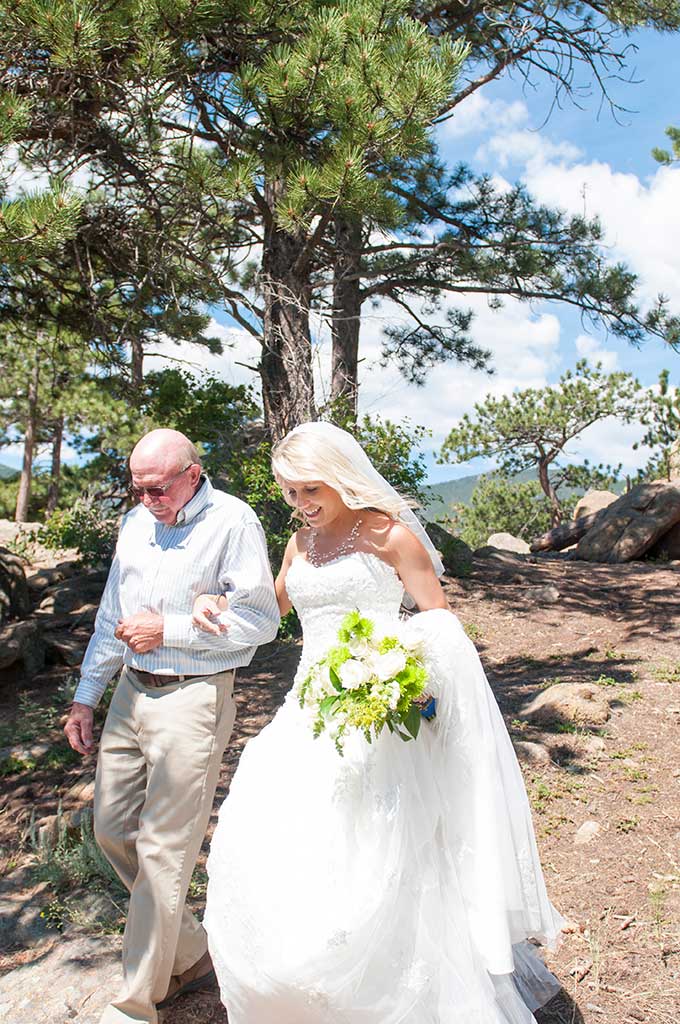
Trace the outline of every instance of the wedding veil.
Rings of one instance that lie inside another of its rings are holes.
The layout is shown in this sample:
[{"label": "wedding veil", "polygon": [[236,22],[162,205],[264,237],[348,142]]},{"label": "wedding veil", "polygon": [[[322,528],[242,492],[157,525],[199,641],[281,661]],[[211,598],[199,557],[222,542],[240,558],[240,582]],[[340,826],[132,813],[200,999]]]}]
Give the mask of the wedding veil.
[{"label": "wedding veil", "polygon": [[310,421],[295,427],[287,436],[305,434],[321,438],[336,448],[341,455],[350,463],[358,476],[362,477],[377,491],[385,495],[388,509],[397,509],[396,514],[398,521],[412,532],[424,546],[431,560],[436,575],[441,576],[445,570],[440,557],[424,527],[408,503],[377,470],[362,447],[350,433],[330,423],[323,421]]}]

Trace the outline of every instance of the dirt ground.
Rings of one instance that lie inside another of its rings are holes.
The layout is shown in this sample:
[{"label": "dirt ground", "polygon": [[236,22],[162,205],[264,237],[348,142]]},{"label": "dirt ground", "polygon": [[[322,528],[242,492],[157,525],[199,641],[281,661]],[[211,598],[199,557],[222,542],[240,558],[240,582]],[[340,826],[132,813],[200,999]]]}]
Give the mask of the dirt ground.
[{"label": "dirt ground", "polygon": [[[544,558],[531,562],[476,559],[470,576],[446,583],[451,604],[477,646],[514,741],[537,744],[532,749],[545,756],[522,766],[534,813],[535,828],[551,898],[569,922],[560,949],[546,959],[563,984],[563,993],[536,1016],[540,1024],[677,1024],[680,1019],[680,683],[680,572],[674,567],[641,563],[607,566]],[[7,773],[0,781],[3,872],[14,871],[31,857],[27,842],[27,820],[54,814],[60,797],[65,810],[79,801],[73,785],[92,776],[92,765],[71,763],[66,755],[47,766]],[[299,651],[295,643],[263,647],[251,667],[240,674],[237,690],[239,709],[236,732],[225,758],[215,807],[222,801],[245,743],[269,721],[288,689]],[[610,701],[611,717],[600,730],[563,725],[542,732],[518,719],[520,708],[555,682],[595,682]],[[54,668],[29,686],[6,675],[0,686],[0,716],[10,724],[20,705],[45,710],[44,736],[57,745],[60,734],[50,730],[49,713],[56,705],[51,695],[69,670]],[[226,1024],[227,1016],[214,993],[186,995],[164,1014],[164,1024]],[[39,955],[40,946],[28,950],[15,943],[0,958],[0,974]],[[200,910],[204,893],[206,842],[192,887],[192,904]],[[540,588],[550,583],[558,590],[557,600],[548,604]]]}]

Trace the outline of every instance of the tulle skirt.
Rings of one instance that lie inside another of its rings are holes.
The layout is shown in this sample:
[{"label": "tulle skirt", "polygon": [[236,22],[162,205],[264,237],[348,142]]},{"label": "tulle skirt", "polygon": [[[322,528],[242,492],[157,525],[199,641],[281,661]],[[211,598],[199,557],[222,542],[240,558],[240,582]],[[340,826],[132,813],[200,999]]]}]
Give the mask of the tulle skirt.
[{"label": "tulle skirt", "polygon": [[271,723],[247,745],[218,820],[208,863],[209,879],[205,927],[231,1024],[531,1024],[534,1010],[560,989],[528,940],[553,945],[563,923],[547,897],[521,774],[501,717],[472,644],[450,612],[434,611],[414,616],[406,626],[426,643],[430,688],[438,698],[437,718],[424,723],[417,741],[407,742],[387,732],[371,745],[358,735],[348,740],[342,758],[326,735],[314,739],[307,716],[290,695]]}]

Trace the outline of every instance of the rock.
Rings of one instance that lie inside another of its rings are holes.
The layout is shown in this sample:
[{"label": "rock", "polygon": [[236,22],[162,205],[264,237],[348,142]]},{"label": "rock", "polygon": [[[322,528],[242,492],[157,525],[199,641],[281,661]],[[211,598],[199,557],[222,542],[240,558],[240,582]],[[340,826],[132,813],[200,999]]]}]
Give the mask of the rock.
[{"label": "rock", "polygon": [[472,552],[468,545],[436,523],[426,523],[426,531],[432,542],[439,552],[447,574],[456,577],[468,575],[472,567]]},{"label": "rock", "polygon": [[[40,916],[41,909],[49,899],[49,883],[32,884],[30,878],[23,877],[17,870],[4,877],[0,897],[0,948],[6,950],[11,947],[31,948],[45,939],[49,934],[50,928],[45,918]],[[2,1017],[4,999],[0,994],[0,1021],[14,1024],[14,1019],[10,1016]]]},{"label": "rock", "polygon": [[551,764],[551,757],[549,751],[541,744],[536,742],[520,740],[513,740],[515,751],[519,760],[525,763],[538,766],[545,766]]},{"label": "rock", "polygon": [[617,500],[620,496],[610,491],[594,490],[588,490],[578,502],[575,507],[573,515],[573,520],[596,513],[607,507]]},{"label": "rock", "polygon": [[530,597],[536,604],[554,604],[560,601],[560,593],[556,586],[550,584],[532,587],[529,592]]},{"label": "rock", "polygon": [[75,668],[81,664],[89,642],[85,639],[61,634],[47,636],[45,641],[47,659],[53,662],[60,662]]},{"label": "rock", "polygon": [[60,569],[55,567],[51,568],[44,568],[27,577],[27,584],[29,589],[33,594],[37,594],[48,587],[56,583],[64,580],[66,576]]},{"label": "rock", "polygon": [[30,613],[30,602],[29,593],[22,561],[18,556],[4,547],[0,547],[0,625],[11,619],[18,618],[23,618]]},{"label": "rock", "polygon": [[680,558],[680,522],[671,527],[646,553],[647,557],[673,561]]},{"label": "rock", "polygon": [[575,554],[576,558],[588,561],[615,563],[625,562],[641,557],[661,537],[680,521],[680,481],[676,484],[657,481],[640,485],[620,497],[600,514],[592,527],[578,543]]},{"label": "rock", "polygon": [[51,611],[58,615],[74,612],[86,605],[98,604],[105,585],[106,574],[96,573],[90,573],[86,575],[77,575],[49,587],[46,594],[40,605],[40,609]]},{"label": "rock", "polygon": [[560,683],[549,687],[540,693],[519,712],[520,719],[527,721],[534,725],[567,724],[596,727],[603,725],[610,717],[609,703],[599,686],[588,683]]},{"label": "rock", "polygon": [[16,969],[0,979],[0,1024],[37,1024],[48,1021],[52,1024],[98,1024],[104,1009],[114,996],[121,984],[120,952],[121,936],[74,936],[70,932],[35,962]]},{"label": "rock", "polygon": [[0,545],[5,545],[14,541],[22,534],[33,534],[40,528],[41,524],[28,522],[18,523],[12,520],[0,519]]},{"label": "rock", "polygon": [[515,569],[524,563],[525,556],[515,552],[503,551],[497,548],[486,545],[474,550],[474,556],[477,557],[492,560],[500,564]]},{"label": "rock", "polygon": [[11,623],[0,630],[0,669],[6,668],[19,661],[23,663],[24,675],[31,676],[41,671],[45,663],[45,648],[39,624],[33,620],[26,620],[19,622]]},{"label": "rock", "polygon": [[525,541],[510,534],[505,532],[499,532],[489,536],[486,546],[494,547],[501,550],[525,554],[530,552],[529,544]]},{"label": "rock", "polygon": [[590,842],[600,831],[600,824],[592,819],[581,824],[574,837],[574,845],[584,845]]},{"label": "rock", "polygon": [[21,761],[25,763],[38,761],[41,758],[51,749],[51,744],[47,742],[35,742],[37,743],[8,746],[0,749],[0,762],[10,758],[14,760]]},{"label": "rock", "polygon": [[93,778],[88,780],[80,780],[66,791],[64,797],[71,800],[89,804],[93,802],[95,783]]}]

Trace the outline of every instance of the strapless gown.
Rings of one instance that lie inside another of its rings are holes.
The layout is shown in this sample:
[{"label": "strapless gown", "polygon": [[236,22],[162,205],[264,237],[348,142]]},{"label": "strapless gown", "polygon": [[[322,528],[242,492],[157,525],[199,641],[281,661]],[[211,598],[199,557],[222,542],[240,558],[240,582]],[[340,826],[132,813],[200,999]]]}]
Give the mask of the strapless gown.
[{"label": "strapless gown", "polygon": [[[342,758],[327,735],[313,738],[308,715],[291,692],[269,725],[248,742],[220,813],[208,861],[209,880],[204,924],[230,1024],[532,1024],[534,1011],[560,989],[536,952],[536,943],[554,945],[563,922],[547,897],[522,777],[506,730],[475,649],[452,612],[437,610],[417,614],[400,627],[424,640],[430,689],[437,697],[437,718],[423,722],[418,741],[406,742],[386,731],[371,745],[360,734],[348,738]],[[297,678],[335,641],[340,620],[354,608],[383,626],[396,623],[404,590],[394,570],[374,555],[356,552],[318,567],[297,556],[288,573],[285,585],[303,624],[304,645]]]}]

